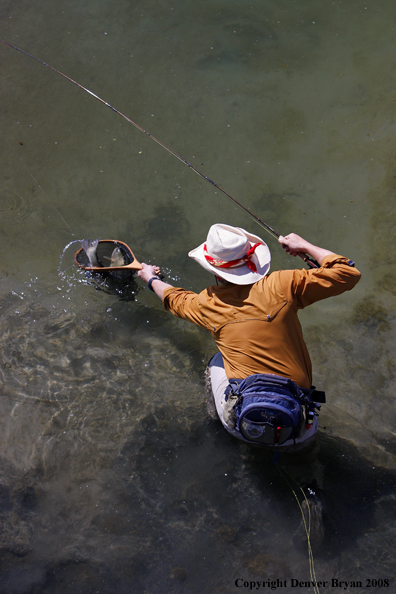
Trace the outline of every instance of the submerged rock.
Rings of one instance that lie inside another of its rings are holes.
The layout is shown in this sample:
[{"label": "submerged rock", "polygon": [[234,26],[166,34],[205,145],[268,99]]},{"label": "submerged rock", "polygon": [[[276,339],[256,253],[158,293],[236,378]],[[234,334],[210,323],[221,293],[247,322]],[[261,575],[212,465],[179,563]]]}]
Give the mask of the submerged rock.
[{"label": "submerged rock", "polygon": [[170,575],[171,579],[173,579],[179,581],[185,581],[187,578],[187,572],[185,568],[175,566],[177,567],[172,568]]}]

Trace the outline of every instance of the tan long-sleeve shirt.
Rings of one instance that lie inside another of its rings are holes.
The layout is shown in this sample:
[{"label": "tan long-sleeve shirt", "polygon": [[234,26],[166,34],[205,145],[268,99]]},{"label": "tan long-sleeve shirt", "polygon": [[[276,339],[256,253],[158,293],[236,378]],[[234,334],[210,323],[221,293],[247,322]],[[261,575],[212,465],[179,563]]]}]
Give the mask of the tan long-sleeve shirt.
[{"label": "tan long-sleeve shirt", "polygon": [[293,379],[301,388],[309,388],[312,383],[312,366],[297,313],[301,309],[319,300],[340,294],[353,288],[360,279],[360,272],[348,263],[348,259],[338,255],[324,257],[321,267],[307,270],[283,270],[274,272],[252,285],[214,285],[197,294],[180,288],[167,287],[162,298],[164,307],[178,317],[188,320],[210,331],[223,357],[227,378],[243,378],[256,373],[270,373]]}]

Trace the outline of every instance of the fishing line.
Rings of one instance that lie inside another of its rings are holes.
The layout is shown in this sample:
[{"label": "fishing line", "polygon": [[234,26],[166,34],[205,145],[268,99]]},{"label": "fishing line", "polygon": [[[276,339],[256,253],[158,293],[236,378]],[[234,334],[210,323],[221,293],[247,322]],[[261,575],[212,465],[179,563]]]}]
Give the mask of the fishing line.
[{"label": "fishing line", "polygon": [[[31,58],[54,71],[80,88],[108,107],[149,137],[155,142],[170,153],[187,166],[198,175],[207,181],[230,199],[247,213],[262,227],[273,236],[277,239],[281,236],[270,226],[263,221],[237,200],[212,180],[201,172],[190,163],[173,150],[142,127],[117,109],[88,89],[76,81],[40,59],[13,45],[1,39],[0,40],[1,43]],[[310,267],[319,267],[318,263],[312,258],[304,254],[296,254],[303,259]]]},{"label": "fishing line", "polygon": [[[302,488],[297,482],[286,470],[282,470],[277,464],[276,466],[278,471],[281,475],[286,481],[290,488],[296,500],[301,513],[303,524],[307,539],[308,555],[310,574],[311,580],[314,590],[314,594],[320,594],[320,591],[317,585],[316,572],[315,572],[313,552],[312,550],[310,538],[311,520],[311,516],[310,509],[307,498]],[[288,478],[289,477],[295,483],[300,490],[307,504],[308,514],[308,525],[302,507],[302,506],[296,492]]]},{"label": "fishing line", "polygon": [[4,135],[0,130],[2,136],[10,148],[16,156],[20,161],[23,166],[43,193],[47,200],[54,209],[63,222],[69,230],[74,237],[74,233],[69,225],[56,207],[53,203],[49,198],[41,186],[30,171],[26,165],[23,160],[16,152],[10,143]]}]

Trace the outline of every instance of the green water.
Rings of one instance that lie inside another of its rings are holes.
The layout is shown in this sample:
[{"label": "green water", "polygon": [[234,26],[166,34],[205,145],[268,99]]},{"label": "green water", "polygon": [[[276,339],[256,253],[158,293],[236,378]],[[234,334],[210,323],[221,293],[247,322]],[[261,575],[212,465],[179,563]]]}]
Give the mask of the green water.
[{"label": "green water", "polygon": [[[279,592],[315,592],[312,586],[292,587],[292,580],[311,581],[307,549],[294,541],[301,515],[290,488],[268,456],[233,440],[206,412],[203,371],[215,348],[210,335],[165,313],[155,296],[136,280],[136,300],[125,301],[94,288],[73,263],[81,238],[116,238],[128,243],[139,260],[161,265],[169,282],[198,291],[213,281],[186,254],[204,240],[211,223],[236,224],[264,237],[272,250],[272,269],[302,265],[282,252],[273,238],[217,190],[105,105],[39,63],[0,43],[1,85],[0,122],[0,327],[0,523],[1,594],[140,593],[228,593],[248,591],[241,583],[261,580],[263,593],[272,591],[267,580],[282,580]],[[315,462],[326,494],[325,543],[314,555],[316,579],[329,582],[319,592],[341,591],[330,579],[349,582],[343,592],[393,592],[396,545],[395,493],[396,437],[394,350],[395,340],[395,100],[395,4],[390,1],[213,1],[77,2],[60,0],[36,3],[3,1],[0,7],[1,38],[43,60],[95,93],[165,143],[281,233],[297,232],[313,242],[354,259],[363,276],[355,291],[308,308],[301,316],[314,367],[314,383],[328,395],[320,417],[321,435]],[[280,468],[302,475],[297,463],[279,459]],[[366,580],[378,580],[369,589]]]}]

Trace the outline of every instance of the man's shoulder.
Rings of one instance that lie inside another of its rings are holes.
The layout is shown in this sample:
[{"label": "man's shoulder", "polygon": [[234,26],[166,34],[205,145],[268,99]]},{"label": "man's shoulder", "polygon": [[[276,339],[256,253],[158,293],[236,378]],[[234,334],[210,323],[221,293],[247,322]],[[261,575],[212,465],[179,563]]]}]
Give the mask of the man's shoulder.
[{"label": "man's shoulder", "polygon": [[281,283],[285,281],[291,281],[294,275],[295,270],[291,269],[290,270],[286,269],[282,269],[280,270],[276,270],[271,272],[265,276],[259,281],[254,284],[253,286],[259,289],[272,288],[277,286]]}]

